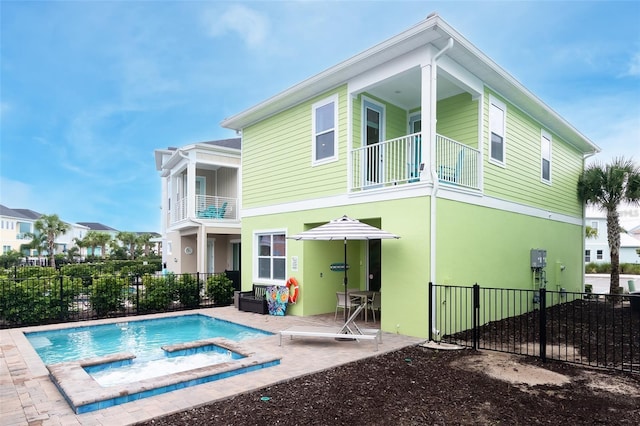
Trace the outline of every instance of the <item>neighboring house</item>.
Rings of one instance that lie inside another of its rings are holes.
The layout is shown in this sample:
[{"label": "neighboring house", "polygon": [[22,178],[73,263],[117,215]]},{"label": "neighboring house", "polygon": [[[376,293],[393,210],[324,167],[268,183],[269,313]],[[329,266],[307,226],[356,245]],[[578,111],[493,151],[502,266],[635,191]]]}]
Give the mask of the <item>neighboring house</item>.
[{"label": "neighboring house", "polygon": [[165,268],[168,272],[181,273],[203,272],[210,273],[240,269],[240,229],[241,225],[239,213],[240,199],[241,138],[228,139],[191,144],[180,148],[159,149],[155,151],[156,168],[160,173],[162,180],[162,255]]},{"label": "neighboring house", "polygon": [[[25,234],[34,232],[33,225],[37,217],[34,219],[31,215],[21,212],[25,209],[12,209],[0,204],[0,239],[2,247],[2,253],[6,253],[12,250],[20,253],[20,245],[27,244],[32,240]],[[28,256],[32,253],[23,253]]]},{"label": "neighboring house", "polygon": [[[30,243],[31,239],[27,237],[26,233],[35,233],[34,223],[43,215],[30,209],[11,209],[4,206],[0,205],[0,227],[2,230],[2,247],[3,253],[12,250],[22,252],[25,256],[30,257],[39,256],[38,250],[35,249],[19,250],[22,245]],[[86,226],[66,222],[70,230],[56,238],[56,253],[65,253],[67,250],[75,245],[75,238],[82,238],[86,233],[88,229]],[[39,255],[46,255],[45,251]]]},{"label": "neighboring house", "polygon": [[[620,234],[620,263],[640,263],[640,257],[636,250],[640,249],[640,207],[625,204],[619,207],[618,211],[620,223],[623,230]],[[592,262],[597,263],[611,263],[608,239],[606,212],[593,207],[587,207],[585,215],[585,224],[597,230],[597,236],[592,238],[586,238],[585,243],[585,251],[584,262],[588,263]]]},{"label": "neighboring house", "polygon": [[[246,290],[254,283],[283,285],[291,275],[300,282],[300,299],[287,310],[289,314],[306,316],[334,311],[337,291],[343,290],[341,273],[331,271],[330,265],[343,259],[342,241],[293,241],[285,238],[346,214],[400,236],[399,240],[348,241],[349,286],[381,291],[381,327],[385,331],[423,337],[428,336],[428,314],[431,302],[427,283],[532,289],[540,284],[531,266],[531,249],[545,249],[547,289],[583,290],[583,208],[575,187],[584,167],[584,157],[600,149],[437,15],[433,15],[409,29],[222,122],[222,126],[242,133],[242,284]],[[198,166],[192,155],[167,152],[166,177],[174,170],[172,201],[186,185],[194,193],[193,177],[185,185],[177,168],[197,174]],[[186,217],[183,234],[204,235],[200,222]],[[197,211],[194,201],[181,204],[191,216]],[[172,257],[183,259],[184,241]]]}]

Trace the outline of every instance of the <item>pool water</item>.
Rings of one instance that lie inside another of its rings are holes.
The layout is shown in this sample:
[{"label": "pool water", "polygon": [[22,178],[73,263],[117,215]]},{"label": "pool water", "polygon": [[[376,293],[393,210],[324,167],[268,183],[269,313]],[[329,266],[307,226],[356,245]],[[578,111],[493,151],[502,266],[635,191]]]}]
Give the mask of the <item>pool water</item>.
[{"label": "pool water", "polygon": [[101,386],[106,387],[121,384],[133,383],[145,379],[159,377],[169,374],[172,374],[228,361],[232,359],[231,354],[213,353],[202,353],[186,357],[167,358],[161,359],[137,362],[135,361],[128,365],[115,368],[104,368],[97,371],[93,372],[88,368],[84,368]]},{"label": "pool water", "polygon": [[280,364],[280,357],[253,351],[245,341],[272,333],[199,314],[195,314],[147,320],[129,321],[40,332],[24,333],[47,367],[51,379],[76,414],[98,410],[181,389],[252,372]]},{"label": "pool water", "polygon": [[124,352],[134,353],[138,362],[164,358],[165,354],[161,347],[176,344],[216,337],[223,337],[230,340],[239,341],[269,335],[271,333],[199,314],[135,321],[123,321],[116,323],[39,332],[25,333],[27,338],[46,365],[62,362],[86,359]]}]

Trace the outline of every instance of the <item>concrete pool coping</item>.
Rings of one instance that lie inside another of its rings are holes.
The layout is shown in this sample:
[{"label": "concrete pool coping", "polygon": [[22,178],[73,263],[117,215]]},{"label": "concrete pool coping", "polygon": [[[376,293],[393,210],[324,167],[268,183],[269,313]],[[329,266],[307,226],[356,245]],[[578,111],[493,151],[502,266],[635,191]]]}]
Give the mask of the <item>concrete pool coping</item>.
[{"label": "concrete pool coping", "polygon": [[[423,342],[423,339],[384,332],[383,342],[376,353],[368,342],[346,341],[342,342],[329,339],[295,339],[279,347],[279,334],[257,338],[244,342],[252,352],[280,357],[280,364],[275,366],[146,398],[83,414],[76,414],[49,377],[49,372],[23,333],[98,324],[122,322],[121,318],[0,330],[0,426],[27,425],[126,425],[145,421],[266,387],[298,377],[332,368],[339,365],[374,356]],[[231,307],[215,308],[130,317],[130,320],[148,319],[198,313],[275,333],[292,326],[301,325],[335,325],[332,314],[309,317],[284,316],[280,317],[243,312]]]},{"label": "concrete pool coping", "polygon": [[241,358],[217,364],[113,386],[102,387],[84,368],[104,364],[108,364],[135,358],[132,353],[120,353],[82,360],[63,362],[47,366],[50,376],[76,414],[80,414],[98,410],[188,387],[195,386],[211,381],[225,379],[224,375],[241,374],[263,367],[267,368],[279,363],[280,357],[269,354],[256,354],[245,342],[237,342],[222,338],[212,338],[165,347],[166,352],[171,352],[215,345],[243,356]]}]

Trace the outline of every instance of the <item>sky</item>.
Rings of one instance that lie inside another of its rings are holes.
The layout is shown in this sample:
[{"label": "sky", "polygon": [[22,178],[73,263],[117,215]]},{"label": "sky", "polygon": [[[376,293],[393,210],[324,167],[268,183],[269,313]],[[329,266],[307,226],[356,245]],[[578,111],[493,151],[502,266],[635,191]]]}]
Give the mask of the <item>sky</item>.
[{"label": "sky", "polygon": [[500,2],[422,1],[12,1],[0,0],[0,203],[10,208],[28,208],[44,214],[56,214],[66,222],[98,222],[121,231],[160,232],[161,183],[153,150],[236,136],[220,126],[220,122],[418,23],[434,11],[560,115],[603,150],[589,161],[607,162],[621,155],[640,163],[640,1],[602,1],[504,1]]}]

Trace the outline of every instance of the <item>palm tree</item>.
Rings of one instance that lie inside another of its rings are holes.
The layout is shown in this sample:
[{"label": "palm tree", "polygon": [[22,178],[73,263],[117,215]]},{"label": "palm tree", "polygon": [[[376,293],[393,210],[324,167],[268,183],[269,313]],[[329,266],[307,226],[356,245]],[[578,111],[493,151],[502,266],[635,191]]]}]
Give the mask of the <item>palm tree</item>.
[{"label": "palm tree", "polygon": [[123,246],[131,259],[135,259],[135,253],[137,241],[138,238],[136,234],[132,232],[121,231],[117,234],[116,238],[122,242]]},{"label": "palm tree", "polygon": [[151,249],[151,243],[150,241],[152,237],[152,235],[148,233],[143,233],[138,235],[138,239],[137,241],[138,245],[142,246],[143,248],[145,257],[149,257],[149,256]]},{"label": "palm tree", "polygon": [[598,229],[590,226],[586,226],[585,230],[585,234],[586,238],[597,238],[598,236]]},{"label": "palm tree", "polygon": [[621,202],[637,205],[640,201],[640,168],[632,160],[621,157],[613,159],[611,163],[606,165],[595,163],[588,166],[578,180],[578,196],[583,202],[600,208],[606,211],[607,217],[607,236],[611,259],[610,294],[619,293],[619,265],[620,235],[622,229],[619,223],[619,216],[617,209]]},{"label": "palm tree", "polygon": [[107,233],[101,232],[89,231],[91,232],[95,232],[93,239],[96,245],[101,248],[101,256],[104,260],[106,253],[106,248],[108,244],[112,241],[111,235]]},{"label": "palm tree", "polygon": [[46,235],[38,232],[33,233],[29,232],[25,233],[26,238],[32,240],[28,243],[20,245],[22,251],[23,248],[29,249],[29,253],[32,249],[37,251],[38,258],[40,264],[40,260],[42,257],[42,253],[47,250],[47,242]]},{"label": "palm tree", "polygon": [[51,215],[42,215],[34,224],[34,228],[46,237],[47,245],[47,249],[50,262],[48,266],[55,267],[55,241],[57,237],[66,233],[71,228],[68,224],[60,220],[57,214]]}]

